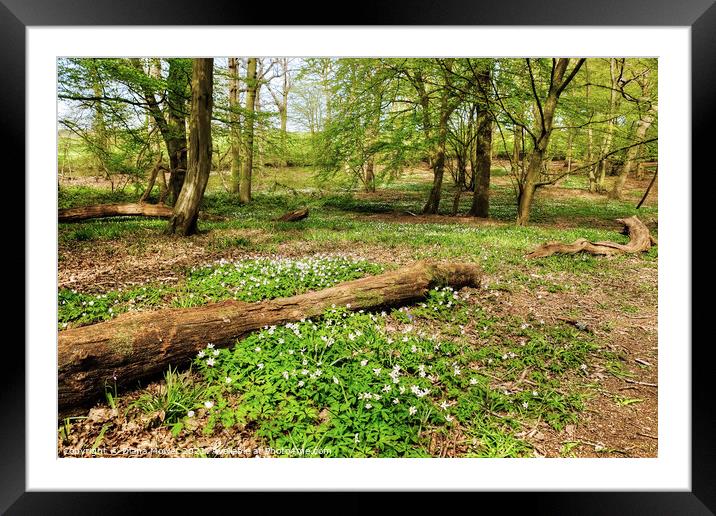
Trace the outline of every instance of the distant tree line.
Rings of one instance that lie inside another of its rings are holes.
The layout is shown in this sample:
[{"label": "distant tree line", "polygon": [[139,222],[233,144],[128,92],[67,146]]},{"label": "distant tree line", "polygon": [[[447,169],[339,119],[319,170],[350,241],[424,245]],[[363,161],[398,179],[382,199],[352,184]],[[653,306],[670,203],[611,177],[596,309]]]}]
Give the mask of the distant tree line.
[{"label": "distant tree line", "polygon": [[[432,185],[422,213],[439,213],[446,176],[457,186],[453,212],[457,211],[461,194],[473,196],[469,216],[489,217],[491,172],[493,157],[507,161],[517,200],[517,224],[527,225],[536,191],[571,174],[584,174],[589,180],[589,190],[620,198],[628,175],[657,156],[657,60],[649,58],[285,58],[231,57],[226,59],[142,58],[62,58],[58,64],[58,98],[61,104],[59,126],[80,140],[93,157],[95,168],[108,176],[119,171],[143,177],[151,170],[147,193],[159,180],[160,200],[175,206],[168,232],[182,234],[195,233],[198,211],[211,168],[231,170],[224,184],[243,203],[252,202],[252,175],[258,166],[313,165],[324,175],[347,174],[371,193],[379,183],[423,162],[432,169]],[[605,176],[616,174],[612,189],[607,193]],[[549,165],[556,157],[565,163],[560,169]]]}]

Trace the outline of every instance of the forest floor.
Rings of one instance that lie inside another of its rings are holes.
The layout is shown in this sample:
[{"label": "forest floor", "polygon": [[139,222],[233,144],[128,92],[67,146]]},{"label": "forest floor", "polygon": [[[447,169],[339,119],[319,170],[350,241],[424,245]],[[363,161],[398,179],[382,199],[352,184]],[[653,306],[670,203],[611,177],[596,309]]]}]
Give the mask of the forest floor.
[{"label": "forest floor", "polygon": [[[348,319],[351,327],[379,333],[382,347],[394,342],[390,335],[403,335],[420,354],[436,341],[435,351],[425,355],[431,394],[419,400],[405,400],[427,410],[413,421],[399,404],[385,407],[382,418],[365,415],[366,400],[354,401],[342,409],[362,415],[352,419],[336,413],[332,398],[317,387],[310,397],[267,376],[235,376],[231,390],[222,386],[216,372],[238,367],[246,344],[238,343],[231,353],[217,355],[217,368],[207,367],[199,356],[189,372],[155,380],[131,392],[111,392],[97,406],[59,421],[59,456],[222,456],[221,450],[245,450],[244,455],[276,455],[278,449],[305,446],[332,448],[331,456],[656,457],[658,450],[657,247],[642,255],[619,256],[609,259],[578,255],[526,260],[523,255],[546,240],[572,241],[576,239],[627,241],[615,219],[637,214],[658,238],[657,184],[641,210],[634,209],[652,176],[628,180],[622,202],[586,192],[583,177],[568,177],[559,184],[539,190],[529,227],[515,227],[514,191],[505,170],[494,170],[490,220],[450,215],[454,191],[446,184],[440,215],[419,215],[432,179],[428,170],[415,169],[374,193],[352,192],[344,186],[316,178],[307,170],[266,169],[257,174],[256,202],[243,207],[223,191],[221,177],[213,173],[203,209],[226,220],[200,222],[200,234],[182,240],[162,235],[166,221],[137,218],[109,219],[59,225],[58,273],[59,295],[58,329],[104,321],[124,311],[193,306],[231,297],[252,301],[317,288],[310,278],[296,279],[296,267],[314,267],[330,284],[425,259],[477,262],[484,268],[484,286],[456,293],[449,311],[437,292],[427,302],[364,320],[360,316]],[[104,179],[60,177],[59,207],[137,200],[137,190],[112,191]],[[271,222],[280,213],[303,206],[310,207],[309,219],[296,223]],[[247,279],[268,267],[276,281],[251,292],[244,290]],[[360,365],[329,369],[335,381],[359,381]],[[258,385],[270,385],[282,395],[265,405],[256,404]],[[426,381],[414,364],[405,361],[405,380]],[[359,350],[380,366],[381,353],[366,346]],[[266,375],[278,357],[265,350]],[[463,193],[459,213],[467,212],[471,199]],[[273,339],[264,332],[255,338]]]}]

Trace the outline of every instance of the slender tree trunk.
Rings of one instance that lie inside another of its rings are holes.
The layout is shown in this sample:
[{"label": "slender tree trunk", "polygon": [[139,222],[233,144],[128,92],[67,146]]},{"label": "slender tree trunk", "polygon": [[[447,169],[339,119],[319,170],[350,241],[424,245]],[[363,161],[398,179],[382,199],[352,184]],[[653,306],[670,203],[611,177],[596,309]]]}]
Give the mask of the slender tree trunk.
[{"label": "slender tree trunk", "polygon": [[211,117],[213,105],[213,58],[198,58],[193,60],[192,79],[192,97],[189,132],[191,153],[189,157],[188,168],[185,181],[174,208],[173,214],[169,221],[167,233],[187,236],[196,232],[200,204],[208,181],[211,164],[212,145],[211,124]]},{"label": "slender tree trunk", "polygon": [[522,128],[516,125],[513,128],[513,153],[512,164],[511,162],[513,176],[520,179],[522,175],[521,158],[522,151],[521,147],[522,133]]},{"label": "slender tree trunk", "polygon": [[537,184],[542,171],[543,156],[543,152],[536,150],[531,153],[525,176],[524,182],[522,186],[519,198],[517,219],[516,223],[520,226],[524,226],[528,223],[532,204],[537,187]]},{"label": "slender tree trunk", "polygon": [[656,169],[654,173],[654,174],[643,196],[639,202],[636,206],[636,209],[640,209],[640,208],[647,198],[656,180],[658,171]]},{"label": "slender tree trunk", "polygon": [[599,164],[599,175],[597,181],[597,192],[605,192],[605,180],[608,162],[603,157],[607,155],[611,150],[615,124],[613,119],[616,113],[619,98],[617,94],[618,85],[617,62],[616,58],[610,58],[610,72],[611,84],[609,108],[609,114],[607,124],[607,130],[601,152],[602,159]]},{"label": "slender tree trunk", "polygon": [[439,210],[439,206],[441,198],[441,192],[444,173],[447,135],[447,117],[444,112],[441,117],[438,129],[438,137],[437,148],[433,162],[433,169],[434,173],[433,184],[426,204],[423,209],[423,214],[437,214]]},{"label": "slender tree trunk", "polygon": [[246,107],[247,117],[245,123],[245,143],[246,147],[245,158],[243,161],[240,176],[239,197],[240,203],[249,203],[252,199],[252,195],[251,191],[254,145],[254,133],[257,84],[257,58],[249,58],[247,68],[247,84]]},{"label": "slender tree trunk", "polygon": [[231,153],[231,182],[230,189],[232,194],[238,194],[239,190],[241,163],[241,141],[239,89],[239,66],[237,58],[229,58],[228,62],[229,70],[229,93],[230,125]]},{"label": "slender tree trunk", "polygon": [[365,168],[364,186],[366,192],[375,192],[376,188],[375,187],[374,158],[371,154],[366,163]]},{"label": "slender tree trunk", "polygon": [[[96,102],[94,108],[92,127],[94,135],[96,148],[95,155],[97,170],[109,177],[109,173],[106,165],[108,154],[108,135],[106,126],[104,109],[101,102]],[[99,75],[96,69],[92,76],[92,86],[94,94],[97,98],[103,97],[103,90]]]},{"label": "slender tree trunk", "polygon": [[187,149],[186,116],[185,112],[186,106],[185,97],[188,85],[188,79],[178,60],[170,59],[167,81],[168,124],[171,147],[168,143],[171,174],[169,186],[173,203],[177,203],[187,172]]},{"label": "slender tree trunk", "polygon": [[476,145],[476,162],[477,168],[474,173],[476,180],[472,205],[469,215],[476,217],[486,218],[489,217],[490,185],[492,138],[492,118],[489,112],[483,111],[478,118],[477,136]]},{"label": "slender tree trunk", "polygon": [[434,178],[433,183],[429,197],[423,209],[423,214],[437,214],[439,210],[446,155],[446,150],[448,122],[449,117],[454,107],[450,107],[450,93],[448,89],[450,82],[450,77],[449,73],[452,67],[453,60],[447,58],[444,63],[446,69],[444,79],[444,87],[441,94],[437,142],[434,163],[433,161]]},{"label": "slender tree trunk", "polygon": [[597,182],[596,169],[593,164],[593,131],[591,123],[594,116],[594,112],[590,106],[590,79],[589,75],[588,64],[585,63],[584,70],[585,70],[586,88],[585,98],[587,110],[590,112],[590,119],[587,128],[587,140],[586,159],[589,184],[589,192],[596,192],[597,188]]},{"label": "slender tree trunk", "polygon": [[[622,199],[624,185],[629,175],[637,163],[639,145],[628,148],[625,162],[618,175],[614,183],[612,191],[610,193],[610,197],[614,199]],[[637,122],[637,128],[635,132],[635,139],[638,141],[644,139],[647,131],[651,125],[654,119],[653,115],[649,112],[642,119]]]}]

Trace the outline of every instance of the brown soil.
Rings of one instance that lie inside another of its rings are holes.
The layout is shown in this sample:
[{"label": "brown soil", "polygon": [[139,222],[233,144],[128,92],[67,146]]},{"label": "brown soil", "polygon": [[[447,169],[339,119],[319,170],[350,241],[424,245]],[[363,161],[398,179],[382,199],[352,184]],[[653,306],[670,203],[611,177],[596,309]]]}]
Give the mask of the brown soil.
[{"label": "brown soil", "polygon": [[[508,291],[481,290],[475,298],[503,315],[515,315],[549,323],[575,321],[584,323],[607,348],[620,353],[631,376],[619,379],[608,372],[604,363],[590,364],[586,390],[591,395],[577,425],[568,425],[561,433],[542,423],[525,431],[524,436],[534,447],[538,455],[548,457],[656,457],[658,453],[657,265],[635,256],[623,259],[618,270],[613,267],[584,286],[580,276],[566,273],[541,274],[540,278],[569,287],[553,293],[540,286],[534,289],[516,285]],[[205,234],[183,239],[154,235],[150,239],[128,238],[118,242],[76,242],[60,245],[58,279],[60,286],[90,292],[101,292],[152,281],[179,282],[187,268],[223,258],[231,260],[256,256],[256,253],[237,248],[219,249],[212,247],[213,237]],[[105,424],[108,430],[99,446],[145,449],[169,447],[186,449],[201,448],[209,455],[214,447],[253,450],[259,447],[249,428],[204,437],[199,429],[206,415],[200,410],[196,416],[197,425],[181,443],[165,428],[144,429],[151,422],[142,420],[136,411],[124,414],[139,393],[122,394],[116,414],[105,406],[89,412],[89,419],[75,422],[68,442],[58,441],[60,452],[67,448],[91,448]],[[319,253],[358,254],[366,259],[387,264],[405,264],[415,259],[412,250],[350,243],[288,242],[279,246],[278,254],[295,257]],[[477,225],[500,225],[505,223],[462,217],[397,214],[356,215],[357,219],[407,223],[453,223]],[[451,456],[458,452],[459,435],[436,439],[432,446],[438,455]],[[647,174],[642,180],[628,179],[626,192],[638,202],[652,176]],[[245,237],[255,242],[270,237],[260,230],[227,230],[226,237]],[[564,195],[592,196],[588,192],[549,187],[542,191],[554,199]],[[405,192],[383,190],[378,194],[364,194],[388,200],[405,197]],[[617,222],[579,220],[579,224],[618,229]],[[549,226],[574,227],[575,220],[552,221]],[[647,202],[656,204],[659,184],[655,184]],[[498,275],[485,280],[486,285],[500,282]],[[656,219],[643,219],[653,231]],[[530,275],[536,272],[525,264],[523,273]],[[585,383],[584,378],[575,378],[575,383]],[[498,180],[509,183],[509,176]]]},{"label": "brown soil", "polygon": [[[638,257],[630,257],[616,277],[612,272],[590,288],[553,292],[540,288],[530,292],[522,288],[514,292],[500,292],[496,299],[489,291],[482,291],[482,295],[496,305],[498,311],[552,324],[566,321],[583,323],[607,349],[618,353],[623,357],[625,366],[631,376],[621,379],[609,374],[603,363],[591,364],[586,382],[583,378],[574,381],[595,385],[587,390],[590,397],[577,425],[568,425],[563,432],[556,432],[543,422],[527,438],[540,455],[548,457],[563,457],[563,446],[578,442],[568,456],[585,457],[656,457],[658,452],[658,429],[657,416],[658,398],[657,377],[658,369],[657,336],[657,269],[655,264],[647,265]],[[565,273],[557,274],[551,273],[545,279],[564,285],[578,283],[578,279]],[[617,400],[642,400],[620,407]]]}]

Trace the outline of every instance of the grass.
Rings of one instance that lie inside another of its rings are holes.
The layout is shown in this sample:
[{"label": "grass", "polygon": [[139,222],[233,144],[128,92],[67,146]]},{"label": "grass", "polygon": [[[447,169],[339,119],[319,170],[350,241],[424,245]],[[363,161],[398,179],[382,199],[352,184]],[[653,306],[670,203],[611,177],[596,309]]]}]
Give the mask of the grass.
[{"label": "grass", "polygon": [[[548,295],[582,295],[635,266],[635,257],[620,256],[607,260],[581,254],[525,261],[524,253],[547,240],[573,241],[578,238],[627,242],[613,219],[637,213],[631,202],[575,196],[563,198],[542,190],[537,196],[530,227],[514,226],[515,200],[507,172],[495,172],[490,224],[458,222],[448,217],[406,222],[406,212],[419,213],[430,185],[408,175],[371,196],[316,181],[310,169],[260,172],[254,202],[245,206],[223,191],[219,177],[213,174],[202,210],[228,218],[222,221],[200,221],[201,234],[179,242],[161,234],[166,221],[142,218],[106,219],[59,225],[60,258],[83,246],[118,248],[141,257],[152,242],[203,247],[211,258],[237,252],[241,259],[218,259],[183,271],[175,284],[156,283],[99,293],[62,289],[57,297],[60,329],[107,320],[122,312],[167,307],[190,307],[227,299],[255,301],[306,292],[388,269],[398,255],[406,260],[442,259],[480,263],[488,280],[480,303],[448,290],[433,290],[425,301],[384,313],[353,313],[339,306],[317,319],[264,330],[219,351],[207,346],[194,361],[192,376],[169,370],[159,390],[144,391],[131,407],[156,426],[168,426],[179,441],[195,430],[210,436],[224,432],[250,432],[261,444],[277,449],[330,449],[330,456],[369,457],[423,457],[449,452],[466,457],[526,457],[536,453],[526,433],[543,422],[556,432],[579,421],[590,393],[584,379],[597,363],[614,378],[632,378],[623,356],[611,350],[604,338],[566,324],[545,324],[526,315],[499,316],[489,309],[501,296],[525,295],[538,304]],[[59,189],[60,207],[136,200],[137,195],[79,187]],[[639,313],[634,297],[596,301],[592,309]],[[311,216],[297,224],[272,222],[278,215],[307,205]],[[640,269],[657,268],[658,248],[638,258]],[[656,295],[648,279],[637,277],[632,286],[639,295]],[[564,441],[561,456],[574,456],[581,441]],[[563,316],[578,319],[588,314],[582,306],[565,309]],[[442,207],[446,214],[452,204],[452,188],[446,184]],[[647,206],[637,212],[646,220],[656,219],[657,207]],[[641,398],[613,398],[618,407],[637,405]],[[616,326],[604,319],[596,327],[607,336]],[[345,250],[371,255],[370,260],[347,256]],[[464,194],[460,207],[464,214],[471,200]],[[116,393],[109,392],[108,403],[116,405]],[[70,422],[59,432],[68,435]]]},{"label": "grass", "polygon": [[381,272],[383,267],[360,259],[325,255],[295,260],[290,259],[260,258],[231,262],[225,260],[190,269],[184,281],[173,285],[156,283],[125,290],[114,290],[99,294],[85,294],[72,289],[60,289],[58,296],[58,324],[60,329],[106,321],[124,312],[159,308],[165,306],[185,308],[199,306],[212,302],[233,299],[250,302],[289,296],[329,287],[338,283]]},{"label": "grass", "polygon": [[156,392],[149,392],[142,395],[131,406],[155,418],[151,422],[172,426],[174,432],[178,433],[181,428],[176,425],[195,410],[201,407],[207,391],[205,386],[195,384],[192,380],[189,372],[180,373],[169,368],[164,377],[164,381]]},{"label": "grass", "polygon": [[[517,319],[506,322],[491,318],[450,289],[434,290],[424,304],[387,313],[353,313],[339,307],[329,310],[322,319],[268,328],[237,343],[233,349],[206,349],[198,354],[194,364],[213,394],[211,410],[207,411],[204,432],[210,434],[223,429],[251,427],[273,449],[303,447],[329,449],[332,456],[370,457],[430,456],[430,436],[441,435],[451,440],[458,425],[471,437],[464,453],[468,456],[524,456],[532,452],[529,444],[516,436],[519,430],[541,419],[557,430],[577,420],[584,394],[564,386],[562,380],[568,374],[580,374],[583,364],[599,354],[599,347],[585,334],[560,325],[533,330]],[[470,320],[481,328],[475,340],[453,331],[456,324]]]}]

